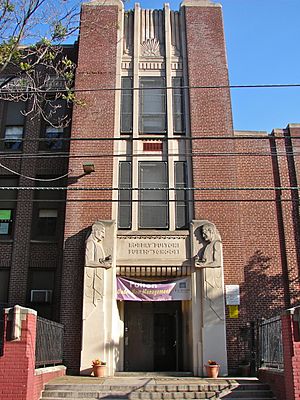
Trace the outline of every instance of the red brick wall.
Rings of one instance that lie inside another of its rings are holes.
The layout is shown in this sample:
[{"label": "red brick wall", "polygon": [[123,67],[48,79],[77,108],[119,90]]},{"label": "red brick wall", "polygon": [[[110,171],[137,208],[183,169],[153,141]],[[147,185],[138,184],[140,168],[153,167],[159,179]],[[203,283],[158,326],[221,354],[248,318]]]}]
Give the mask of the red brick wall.
[{"label": "red brick wall", "polygon": [[[299,204],[299,190],[293,190],[287,193],[289,197],[292,201],[289,209],[285,211],[285,226],[287,241],[288,264],[289,266],[288,272],[289,282],[289,286],[291,301],[291,306],[299,305],[300,301],[299,270],[300,272],[300,227]],[[287,154],[286,159],[287,166],[286,179],[288,186],[295,188],[299,186],[300,180],[300,161],[297,155],[300,136],[300,125],[293,124],[289,126],[283,131],[285,148]]]},{"label": "red brick wall", "polygon": [[[299,225],[295,223],[295,215],[299,217],[299,203],[291,203],[292,195],[290,191],[260,190],[242,191],[233,188],[251,188],[283,186],[297,186],[296,173],[290,175],[296,161],[285,155],[289,150],[286,141],[257,133],[258,139],[254,138],[255,134],[244,133],[247,138],[241,138],[242,132],[230,139],[232,135],[231,103],[229,89],[194,89],[190,88],[190,110],[191,136],[202,138],[192,140],[193,186],[202,190],[195,190],[194,219],[207,219],[215,223],[219,230],[223,241],[225,284],[240,284],[241,302],[238,319],[229,319],[227,314],[227,333],[229,364],[230,369],[237,366],[237,361],[243,358],[238,340],[240,327],[245,326],[247,322],[276,315],[292,304],[299,302],[298,266],[299,262],[297,253]],[[185,8],[189,86],[228,86],[228,79],[221,7],[200,7],[193,6]],[[299,127],[294,129],[294,135],[299,134]],[[210,140],[207,136],[215,136],[220,138]],[[295,170],[300,173],[300,167],[296,165]],[[206,190],[210,188],[221,190]]]},{"label": "red brick wall", "polygon": [[[0,398],[4,400],[10,400],[15,399],[26,400],[33,399],[33,387],[34,379],[35,359],[36,315],[30,314],[26,314],[26,320],[22,321],[22,332],[20,340],[11,341],[7,341],[5,334],[4,339],[4,348],[3,355],[0,359]],[[5,316],[5,325],[4,332],[10,328],[11,321],[7,321],[7,313]]]},{"label": "red brick wall", "polygon": [[[0,358],[0,396],[1,400],[10,400],[14,399],[23,400],[37,400],[39,399],[45,383],[54,378],[66,374],[63,368],[54,372],[49,372],[44,374],[40,373],[35,376],[35,360],[36,322],[37,316],[31,312],[33,310],[22,309],[22,315],[24,318],[22,325],[21,336],[20,340],[9,340],[8,332],[11,328],[12,321],[8,319],[8,314],[5,314],[4,321],[4,341],[3,354]],[[48,371],[51,369],[45,369]]]},{"label": "red brick wall", "polygon": [[283,358],[284,366],[284,371],[281,373],[274,371],[271,369],[263,368],[259,370],[259,378],[261,381],[269,384],[274,394],[278,400],[298,400],[300,397],[300,335],[299,314],[297,309],[290,309],[281,314],[282,330]]},{"label": "red brick wall", "polygon": [[[43,392],[44,387],[49,381],[54,379],[65,375],[65,369],[61,369],[55,370],[52,372],[47,372],[47,369],[44,369],[45,371],[41,373],[37,374],[35,374],[34,379],[34,393],[33,400],[39,400],[41,396],[42,390]],[[27,400],[32,400],[30,399],[29,399]]]},{"label": "red brick wall", "polygon": [[259,372],[259,376],[258,376],[260,381],[268,384],[277,400],[287,400],[285,386],[285,377],[284,372],[280,372],[269,369],[260,369]]},{"label": "red brick wall", "polygon": [[296,400],[300,398],[300,347],[299,326],[298,322],[294,321],[293,315],[288,310],[282,317],[282,333],[284,356],[285,388],[286,386],[286,400]]},{"label": "red brick wall", "polygon": [[[111,209],[112,203],[105,200],[111,200],[113,194],[109,191],[69,191],[66,213],[64,266],[62,281],[62,299],[61,322],[65,324],[65,358],[70,369],[77,372],[80,363],[82,308],[84,249],[84,241],[87,232],[86,228],[98,220],[112,218]],[[114,88],[116,83],[116,60],[118,17],[118,6],[107,6],[84,5],[82,9],[80,35],[78,67],[76,74],[76,89],[95,88]],[[69,183],[77,187],[111,187],[113,170],[113,141],[105,141],[71,141],[69,169],[71,173]],[[114,134],[115,91],[87,91],[78,95],[78,99],[83,101],[85,105],[75,105],[73,114],[72,131],[72,138],[112,138]],[[89,175],[82,176],[83,171],[82,164],[87,161],[93,162],[95,166],[95,172]],[[88,154],[88,159],[82,156]],[[89,202],[82,200],[94,200]]]}]

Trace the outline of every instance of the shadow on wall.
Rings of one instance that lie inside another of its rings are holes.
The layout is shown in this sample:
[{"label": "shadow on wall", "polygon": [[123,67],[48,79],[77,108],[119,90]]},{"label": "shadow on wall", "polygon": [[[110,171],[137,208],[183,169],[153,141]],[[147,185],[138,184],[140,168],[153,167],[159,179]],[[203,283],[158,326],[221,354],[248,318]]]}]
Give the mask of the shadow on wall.
[{"label": "shadow on wall", "polygon": [[256,320],[262,318],[267,318],[278,315],[285,307],[284,300],[284,282],[282,274],[274,274],[274,266],[271,257],[265,254],[260,250],[256,250],[252,257],[250,257],[244,269],[245,281],[242,287],[242,297],[241,302],[244,306],[247,321]]},{"label": "shadow on wall", "polygon": [[85,245],[85,240],[89,229],[83,229],[76,234],[70,237],[65,241],[64,250],[64,258],[62,275],[61,294],[61,323],[65,324],[64,341],[64,361],[68,369],[68,373],[79,374],[79,369],[81,353],[82,325],[83,289],[84,267]]}]

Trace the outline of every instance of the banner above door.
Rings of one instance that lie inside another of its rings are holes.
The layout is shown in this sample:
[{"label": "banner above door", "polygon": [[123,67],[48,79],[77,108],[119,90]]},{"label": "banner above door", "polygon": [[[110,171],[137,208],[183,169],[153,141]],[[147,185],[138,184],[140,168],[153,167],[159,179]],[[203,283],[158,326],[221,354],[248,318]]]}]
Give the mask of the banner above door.
[{"label": "banner above door", "polygon": [[191,292],[190,277],[180,279],[176,279],[163,282],[143,282],[130,280],[125,278],[117,277],[117,300],[126,301],[172,301],[191,300]]}]

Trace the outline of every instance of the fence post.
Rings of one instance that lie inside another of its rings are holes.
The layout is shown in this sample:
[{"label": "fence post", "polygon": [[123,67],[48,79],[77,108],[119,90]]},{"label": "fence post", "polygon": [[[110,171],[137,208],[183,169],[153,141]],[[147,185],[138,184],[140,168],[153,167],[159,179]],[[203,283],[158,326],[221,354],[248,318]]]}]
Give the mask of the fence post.
[{"label": "fence post", "polygon": [[286,392],[286,399],[291,400],[295,400],[300,398],[300,351],[299,328],[299,324],[297,316],[299,315],[299,307],[296,308],[288,309],[281,315],[282,323],[283,351],[284,351],[284,369]]},{"label": "fence post", "polygon": [[4,322],[3,354],[0,358],[0,396],[1,400],[9,400],[13,399],[24,400],[32,400],[34,397],[34,382],[35,360],[36,323],[37,315],[36,311],[18,306],[9,309],[5,309]]}]

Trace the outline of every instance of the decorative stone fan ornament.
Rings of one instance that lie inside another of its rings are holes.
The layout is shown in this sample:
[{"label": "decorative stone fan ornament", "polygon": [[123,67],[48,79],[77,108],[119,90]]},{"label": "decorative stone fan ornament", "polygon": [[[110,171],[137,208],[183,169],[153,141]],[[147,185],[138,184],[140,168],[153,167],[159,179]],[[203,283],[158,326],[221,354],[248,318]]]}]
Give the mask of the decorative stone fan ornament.
[{"label": "decorative stone fan ornament", "polygon": [[141,48],[142,46],[142,56],[149,57],[154,57],[161,56],[160,50],[160,46],[159,41],[155,38],[150,38],[152,39],[148,39],[142,43]]}]

